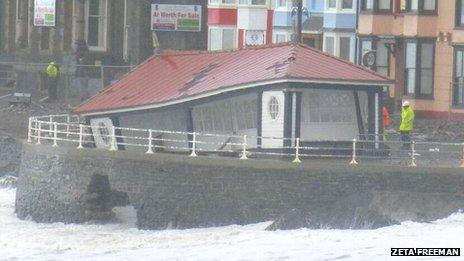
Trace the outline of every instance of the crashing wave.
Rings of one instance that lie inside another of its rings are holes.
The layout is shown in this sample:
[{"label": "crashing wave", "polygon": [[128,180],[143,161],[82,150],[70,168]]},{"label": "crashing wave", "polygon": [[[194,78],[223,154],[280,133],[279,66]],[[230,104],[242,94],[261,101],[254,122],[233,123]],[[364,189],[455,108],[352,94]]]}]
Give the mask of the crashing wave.
[{"label": "crashing wave", "polygon": [[0,188],[12,188],[16,187],[17,179],[17,177],[11,176],[2,176],[4,177],[0,177]]}]

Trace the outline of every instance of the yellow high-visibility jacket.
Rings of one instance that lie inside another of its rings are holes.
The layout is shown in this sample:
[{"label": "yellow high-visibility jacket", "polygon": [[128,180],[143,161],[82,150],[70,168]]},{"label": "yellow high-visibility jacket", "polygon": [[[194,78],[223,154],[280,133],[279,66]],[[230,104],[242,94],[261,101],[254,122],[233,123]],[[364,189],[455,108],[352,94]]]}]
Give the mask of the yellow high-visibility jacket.
[{"label": "yellow high-visibility jacket", "polygon": [[59,71],[56,65],[52,64],[49,64],[47,67],[46,72],[48,77],[53,78],[57,77],[59,72]]},{"label": "yellow high-visibility jacket", "polygon": [[414,122],[415,114],[411,107],[403,107],[401,115],[401,119],[400,131],[408,131],[408,132],[412,131],[414,126]]}]

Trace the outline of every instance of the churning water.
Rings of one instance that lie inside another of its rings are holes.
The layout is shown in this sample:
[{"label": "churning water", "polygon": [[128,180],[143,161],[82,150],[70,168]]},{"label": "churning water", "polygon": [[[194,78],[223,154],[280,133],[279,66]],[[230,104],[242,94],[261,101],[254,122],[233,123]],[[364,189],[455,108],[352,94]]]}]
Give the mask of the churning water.
[{"label": "churning water", "polygon": [[96,224],[66,225],[61,223],[47,224],[39,224],[29,221],[21,221],[14,216],[15,188],[0,188],[0,260],[208,260],[348,260],[384,260],[390,258],[390,247],[464,247],[464,213],[457,213],[448,218],[430,223],[405,222],[399,225],[373,230],[313,230],[305,229],[271,232],[263,230],[270,222],[244,226],[232,226],[198,229],[154,231],[144,231],[136,229],[134,211],[130,208],[117,208],[118,221],[112,224],[100,225]]}]

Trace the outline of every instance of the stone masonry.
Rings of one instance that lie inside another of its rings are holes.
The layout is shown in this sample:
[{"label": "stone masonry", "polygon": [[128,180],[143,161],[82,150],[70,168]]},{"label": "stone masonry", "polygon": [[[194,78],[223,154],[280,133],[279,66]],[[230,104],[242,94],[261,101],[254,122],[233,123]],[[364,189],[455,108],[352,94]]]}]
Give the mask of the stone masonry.
[{"label": "stone masonry", "polygon": [[273,220],[290,209],[298,209],[311,212],[315,220],[325,220],[336,216],[343,218],[345,211],[367,206],[396,221],[412,220],[427,221],[445,217],[464,208],[464,174],[462,169],[442,169],[420,168],[364,166],[350,167],[344,162],[335,163],[312,160],[297,164],[281,160],[242,160],[231,158],[203,156],[192,158],[182,155],[156,153],[152,155],[124,152],[112,152],[93,149],[77,150],[73,148],[43,146],[24,144],[21,169],[17,188],[16,211],[19,218],[28,218],[40,222],[86,222],[86,192],[94,175],[107,176],[112,190],[127,194],[129,201],[137,210],[138,227],[144,229],[187,228],[252,223]]}]

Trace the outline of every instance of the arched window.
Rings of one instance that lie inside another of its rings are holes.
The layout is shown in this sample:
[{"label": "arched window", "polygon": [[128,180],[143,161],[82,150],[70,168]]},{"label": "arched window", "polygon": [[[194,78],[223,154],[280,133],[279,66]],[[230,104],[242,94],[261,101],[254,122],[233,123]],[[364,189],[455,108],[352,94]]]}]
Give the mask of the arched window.
[{"label": "arched window", "polygon": [[278,100],[275,96],[271,96],[268,103],[268,111],[271,118],[272,119],[274,120],[278,118],[279,112],[279,104]]}]

